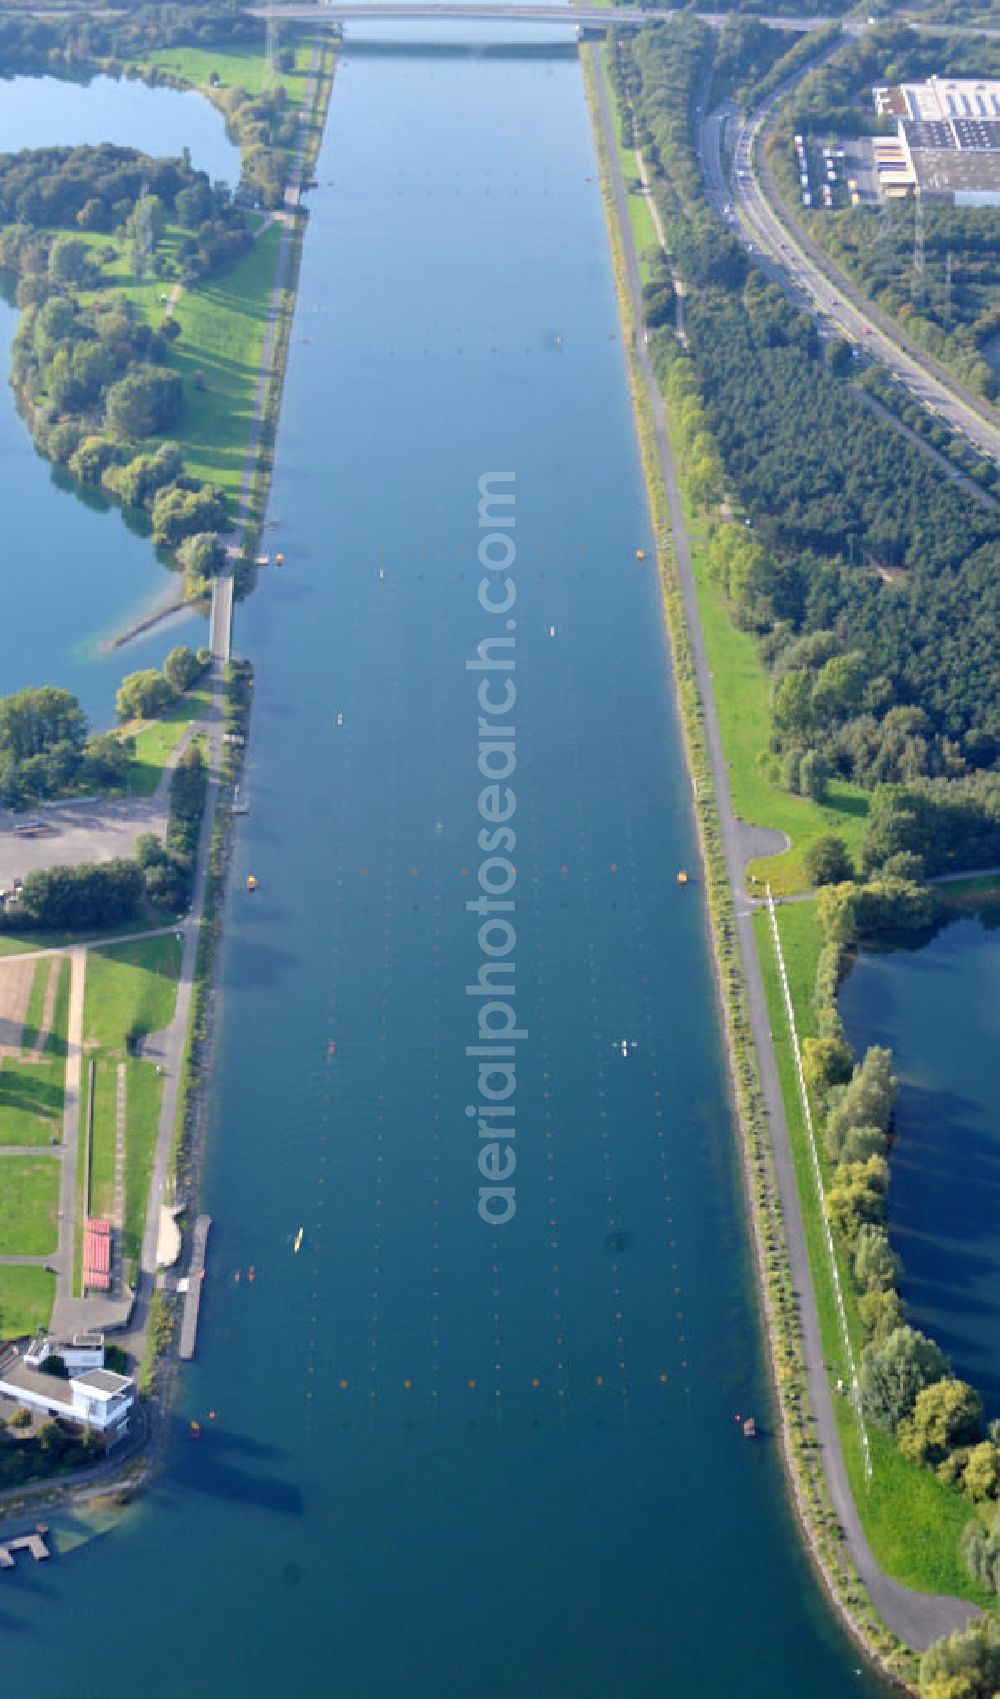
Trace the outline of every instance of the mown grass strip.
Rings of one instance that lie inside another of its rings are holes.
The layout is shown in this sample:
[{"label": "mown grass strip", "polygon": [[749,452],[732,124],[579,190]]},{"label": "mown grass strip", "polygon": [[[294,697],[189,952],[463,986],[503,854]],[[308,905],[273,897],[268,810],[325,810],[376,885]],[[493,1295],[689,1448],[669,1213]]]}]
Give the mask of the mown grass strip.
[{"label": "mown grass strip", "polygon": [[51,958],[44,958],[34,966],[32,983],[26,1007],[21,1037],[21,1054],[29,1054],[35,1049],[43,1023],[45,1005],[50,973],[53,963]]}]

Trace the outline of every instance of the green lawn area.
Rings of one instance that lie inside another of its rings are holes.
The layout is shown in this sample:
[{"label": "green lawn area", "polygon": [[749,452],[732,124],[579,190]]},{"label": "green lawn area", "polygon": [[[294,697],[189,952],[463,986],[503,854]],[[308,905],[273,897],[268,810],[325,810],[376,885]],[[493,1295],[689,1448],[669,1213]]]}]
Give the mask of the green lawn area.
[{"label": "green lawn area", "polygon": [[944,1485],[931,1473],[905,1461],[891,1435],[874,1428],[869,1430],[873,1469],[870,1486],[865,1485],[856,1428],[846,1399],[839,1399],[835,1406],[851,1486],[876,1560],[896,1580],[915,1589],[965,1598],[981,1605],[997,1604],[971,1578],[958,1550],[961,1533],[976,1512],[962,1492]]},{"label": "green lawn area", "polygon": [[56,1249],[59,1181],[59,1164],[55,1158],[43,1156],[16,1156],[0,1153],[0,1197],[4,1201],[0,1219],[0,1255],[47,1255]]},{"label": "green lawn area", "polygon": [[[876,1558],[891,1576],[908,1586],[984,1601],[957,1553],[958,1538],[974,1512],[966,1497],[902,1457],[892,1437],[868,1425],[873,1469],[871,1484],[865,1483],[858,1426],[849,1400],[835,1397],[834,1405],[852,1490]],[[847,1375],[829,1262],[813,1178],[789,1032],[768,915],[759,910],[754,923],[811,1264],[826,1365],[832,1382]],[[816,1031],[811,999],[822,940],[815,919],[814,902],[778,906],[779,929],[800,1040]],[[851,1279],[842,1258],[838,1258],[849,1328],[856,1353],[866,1338],[857,1312]],[[827,1183],[830,1170],[821,1153],[821,1163]]]},{"label": "green lawn area", "polygon": [[12,1267],[0,1267],[0,1339],[17,1338],[49,1325],[55,1289],[55,1276],[40,1267]]},{"label": "green lawn area", "polygon": [[[188,233],[176,225],[168,225],[156,249],[162,264],[162,275],[139,277],[133,272],[128,241],[124,236],[114,233],[80,231],[74,226],[62,232],[87,245],[100,269],[102,282],[98,290],[80,290],[80,300],[89,302],[114,293],[124,295],[135,307],[139,316],[151,325],[158,326],[163,318],[165,297],[180,274],[181,266],[178,250],[182,237]],[[115,257],[110,259],[99,258],[110,249],[115,249]]]},{"label": "green lawn area", "polygon": [[[118,1063],[126,1065],[125,1230],[125,1258],[135,1261],[140,1252],[164,1081],[153,1063],[127,1054],[127,1035],[155,1033],[167,1025],[173,1015],[182,948],[173,934],[89,952],[84,1012],[84,1042],[96,1062],[93,1144],[91,1154],[91,1212],[108,1214],[113,1208]],[[78,1217],[83,1215],[83,1142],[77,1178]],[[75,1285],[79,1289],[81,1243],[78,1221],[75,1250]],[[82,1114],[86,1116],[89,1068],[85,1066]]]},{"label": "green lawn area", "polygon": [[770,685],[752,635],[735,628],[720,594],[707,580],[703,547],[693,538],[693,559],[699,609],[728,769],[733,808],[741,820],[785,832],[793,846],[780,855],[758,859],[750,865],[754,876],[768,880],[777,895],[808,889],[801,854],[816,837],[831,831],[843,836],[853,856],[858,857],[868,809],[868,795],[858,787],[840,780],[831,782],[828,803],[821,805],[789,793],[771,776],[770,738],[771,734]]},{"label": "green lawn area", "polygon": [[189,724],[207,710],[209,703],[209,690],[205,688],[191,690],[177,700],[162,717],[154,721],[133,722],[120,727],[121,734],[135,737],[136,751],[130,774],[130,791],[133,796],[148,796],[154,793],[162,777],[165,764]]},{"label": "green lawn area", "polygon": [[[275,271],[282,226],[272,223],[236,263],[215,277],[182,290],[173,315],[181,333],[165,358],[184,381],[184,406],[178,425],[163,437],[143,439],[142,450],[149,453],[166,437],[179,443],[189,475],[221,484],[232,497],[240,492],[247,450],[250,420],[261,366],[268,307]],[[176,252],[183,232],[171,225],[157,249],[164,263],[164,275],[142,279],[134,277],[124,239],[101,233],[66,231],[97,251],[113,246],[118,257],[100,264],[104,281],[99,290],[80,292],[84,303],[116,292],[124,295],[148,323],[157,327],[163,319],[165,298],[182,270]],[[256,224],[260,215],[249,214]]]},{"label": "green lawn area", "polygon": [[242,483],[252,410],[261,366],[269,300],[274,278],[282,226],[273,223],[238,262],[217,278],[209,279],[183,292],[174,315],[182,332],[171,348],[169,362],[183,378],[185,400],[181,418],[173,434],[182,447],[186,470],[194,477],[220,483],[230,496],[237,497]]},{"label": "green lawn area", "polygon": [[84,1014],[84,1047],[112,1053],[116,1059],[126,1059],[126,1036],[131,1032],[154,1033],[167,1025],[173,1013],[182,948],[172,933],[90,951],[88,958]]},{"label": "green lawn area", "polygon": [[[250,46],[230,45],[223,49],[180,46],[154,51],[145,62],[165,70],[197,87],[208,89],[213,72],[218,78],[220,88],[242,87],[248,94],[257,95],[268,86],[269,78],[264,52]],[[304,94],[312,43],[299,39],[293,43],[281,38],[281,45],[293,45],[295,50],[295,70],[279,74],[277,79],[285,89],[288,102],[293,107],[301,106]]]},{"label": "green lawn area", "polygon": [[50,974],[54,964],[54,958],[45,957],[35,965],[31,987],[26,1007],[21,1040],[22,1053],[30,1053],[34,1049],[43,1022],[46,997]]},{"label": "green lawn area", "polygon": [[[0,1145],[50,1145],[61,1140],[62,1130],[64,1061],[59,1057],[32,1062],[6,1057],[0,1067]],[[0,1207],[5,1207],[6,1200],[0,1190]]]}]

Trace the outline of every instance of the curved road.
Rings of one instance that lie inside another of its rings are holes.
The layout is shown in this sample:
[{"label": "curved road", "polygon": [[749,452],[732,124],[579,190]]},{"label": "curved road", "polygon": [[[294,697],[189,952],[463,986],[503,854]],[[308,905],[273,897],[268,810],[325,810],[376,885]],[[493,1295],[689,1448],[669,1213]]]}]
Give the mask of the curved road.
[{"label": "curved road", "polygon": [[[708,662],[698,612],[690,554],[662,396],[641,332],[637,337],[637,353],[650,397],[658,454],[668,501],[675,553],[692,647],[716,797],[720,831],[732,890],[752,1024],[782,1206],[792,1279],[799,1302],[809,1399],[831,1499],[850,1556],[879,1615],[895,1635],[917,1650],[923,1650],[939,1637],[965,1625],[975,1610],[963,1600],[911,1591],[888,1577],[877,1564],[864,1533],[844,1466],[823,1350],[802,1215],[758,955],[752,925],[753,904],[744,891],[745,856],[740,825],[733,811]],[[611,111],[598,54],[586,45],[593,71],[624,252],[633,322],[641,326],[641,283]]]},{"label": "curved road", "polygon": [[698,137],[699,154],[710,200],[724,218],[726,206],[736,206],[740,228],[752,251],[759,251],[766,268],[813,312],[887,366],[923,405],[940,415],[950,426],[966,435],[979,451],[1000,464],[1000,423],[991,408],[901,334],[897,326],[859,293],[798,227],[790,228],[777,214],[768,193],[774,194],[757,154],[775,121],[778,102],[809,72],[838,49],[836,44],[776,91],[766,105],[741,123],[734,148],[732,186],[728,186],[722,160],[722,129],[737,118],[735,106],[729,102],[702,122]]}]

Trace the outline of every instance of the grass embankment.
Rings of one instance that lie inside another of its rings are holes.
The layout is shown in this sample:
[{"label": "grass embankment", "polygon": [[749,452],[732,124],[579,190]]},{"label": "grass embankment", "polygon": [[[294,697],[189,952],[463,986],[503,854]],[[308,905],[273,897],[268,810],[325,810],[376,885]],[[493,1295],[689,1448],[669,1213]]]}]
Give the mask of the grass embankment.
[{"label": "grass embankment", "polygon": [[[650,280],[651,272],[648,255],[659,250],[660,244],[648,196],[641,185],[639,152],[623,143],[620,125],[616,128],[616,141],[623,179],[626,187],[628,211],[641,277],[644,284]],[[611,85],[607,74],[610,48],[606,39],[600,47],[603,72],[610,91]],[[601,0],[601,4],[611,4],[611,0]]]},{"label": "grass embankment", "polygon": [[[970,1577],[957,1549],[961,1531],[974,1513],[964,1494],[941,1483],[931,1472],[905,1461],[892,1437],[869,1424],[873,1478],[866,1484],[855,1417],[848,1400],[840,1397],[834,1402],[842,1446],[854,1497],[876,1561],[895,1579],[913,1588],[968,1598],[980,1604],[989,1602]],[[829,1261],[821,1226],[821,1204],[817,1198],[791,1043],[769,918],[759,911],[754,922],[812,1270],[825,1360],[832,1382],[847,1376]],[[812,997],[822,939],[812,902],[778,907],[778,925],[800,1041],[816,1031]],[[850,1271],[838,1253],[841,1284],[852,1342],[858,1354],[867,1338],[858,1313]],[[831,1182],[831,1167],[820,1147],[820,1162],[825,1187]]]},{"label": "grass embankment", "polygon": [[[90,951],[88,956],[84,1014],[84,1070],[81,1094],[81,1145],[78,1169],[78,1214],[113,1215],[115,1199],[117,1084],[119,1066],[125,1069],[124,1251],[127,1261],[137,1261],[141,1248],[163,1083],[155,1064],[133,1054],[139,1042],[167,1026],[173,1016],[182,947],[173,934]],[[89,1201],[83,1195],[85,1171],[85,1139],[89,1110],[89,1061],[94,1060],[94,1106]],[[79,1242],[73,1284],[80,1285]]]}]

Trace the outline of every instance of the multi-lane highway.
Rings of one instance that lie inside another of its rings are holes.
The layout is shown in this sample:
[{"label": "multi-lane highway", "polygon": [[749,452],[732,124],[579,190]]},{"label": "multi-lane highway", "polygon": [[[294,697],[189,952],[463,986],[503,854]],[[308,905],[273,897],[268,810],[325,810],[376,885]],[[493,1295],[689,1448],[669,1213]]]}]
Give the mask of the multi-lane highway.
[{"label": "multi-lane highway", "polygon": [[[731,102],[706,117],[698,126],[699,151],[709,197],[722,216],[727,218],[769,271],[831,328],[851,340],[887,366],[921,403],[938,413],[946,423],[967,435],[978,450],[1000,463],[1000,425],[989,406],[903,337],[894,323],[865,300],[799,228],[786,224],[776,211],[760,152],[781,98],[794,86],[790,82],[777,91],[765,107],[741,123]],[[724,164],[726,128],[736,126],[729,177]]]}]

